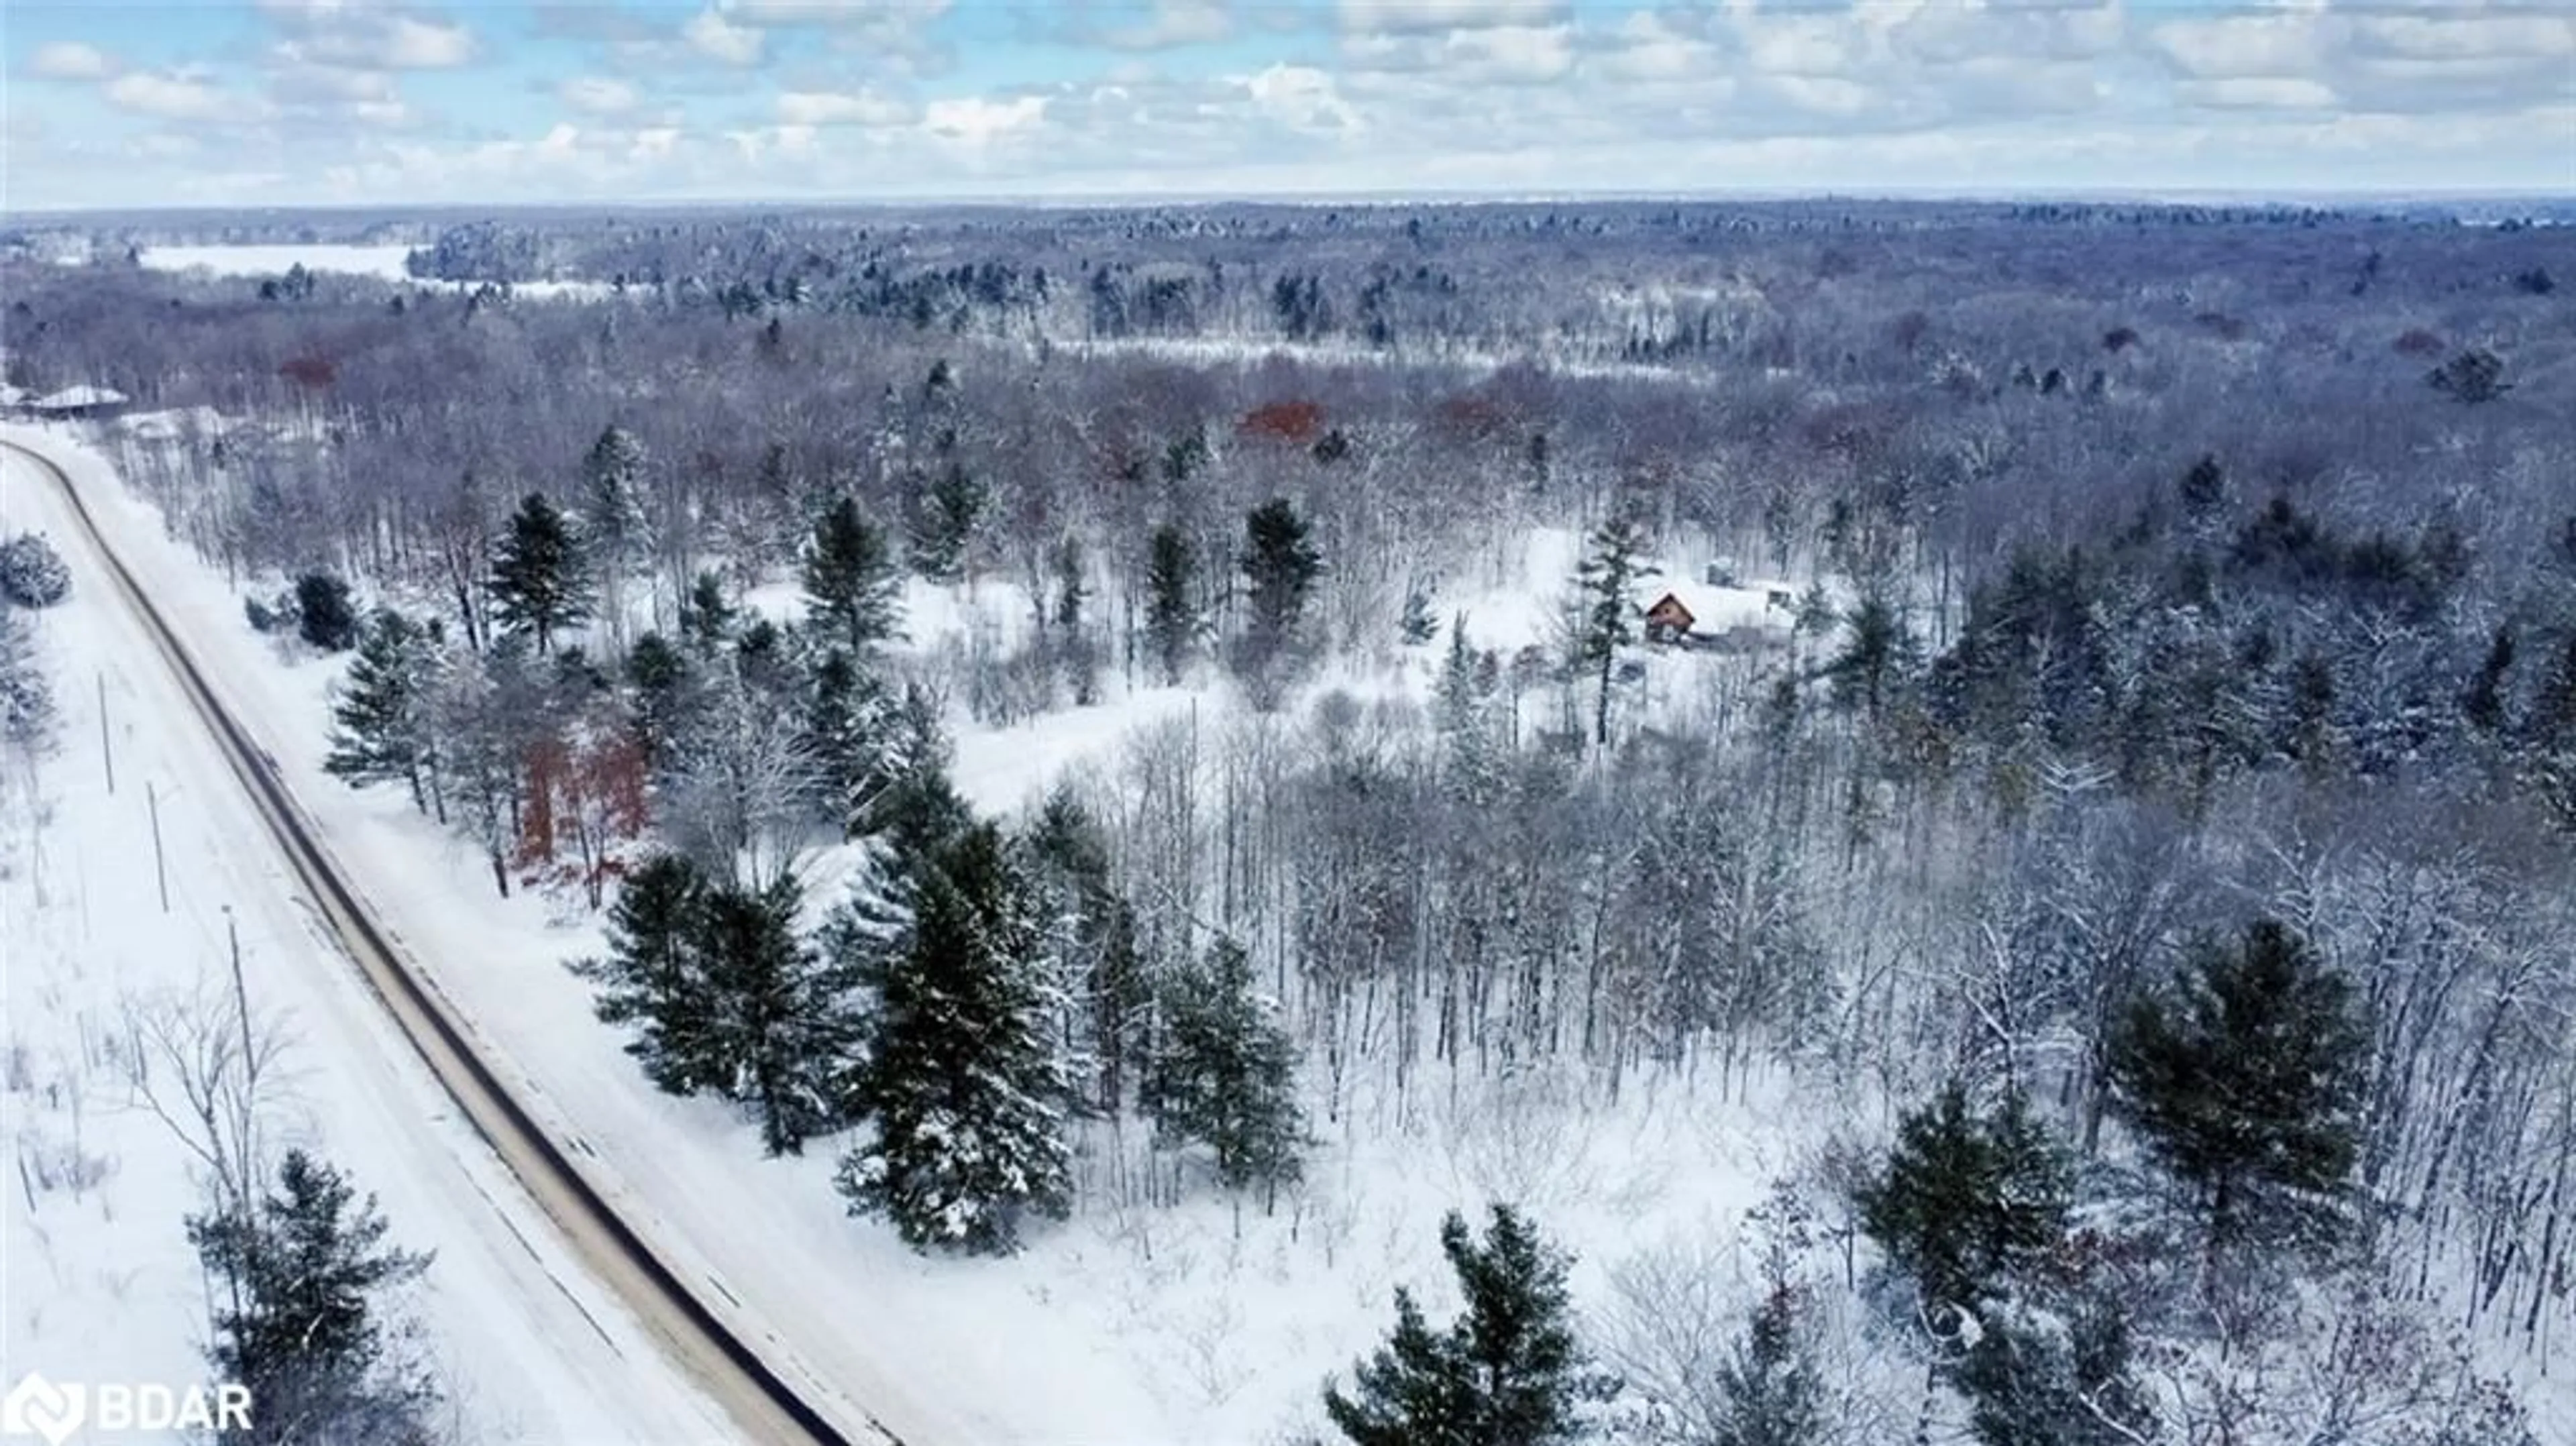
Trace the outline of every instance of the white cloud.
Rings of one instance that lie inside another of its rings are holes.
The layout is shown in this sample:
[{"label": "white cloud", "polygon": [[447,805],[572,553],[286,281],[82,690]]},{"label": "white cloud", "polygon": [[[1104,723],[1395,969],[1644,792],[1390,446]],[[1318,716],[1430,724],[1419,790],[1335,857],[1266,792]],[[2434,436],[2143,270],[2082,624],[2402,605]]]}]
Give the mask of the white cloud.
[{"label": "white cloud", "polygon": [[1349,32],[1414,33],[1479,28],[1502,25],[1543,25],[1561,18],[1569,8],[1564,0],[1340,0],[1338,14],[1342,28]]},{"label": "white cloud", "polygon": [[594,76],[575,76],[562,81],[557,88],[558,97],[572,109],[591,116],[614,116],[633,110],[641,98],[632,84],[615,78]]},{"label": "white cloud", "polygon": [[729,65],[750,66],[758,63],[763,53],[765,32],[754,26],[736,25],[714,9],[702,11],[684,25],[681,33],[688,45],[700,54]]},{"label": "white cloud", "polygon": [[39,47],[29,61],[28,73],[43,79],[77,81],[106,79],[115,68],[109,57],[96,47],[78,42],[53,42]]},{"label": "white cloud", "polygon": [[793,126],[887,126],[903,124],[913,119],[913,108],[899,99],[864,90],[855,93],[790,91],[779,94],[775,108],[781,124]]},{"label": "white cloud", "polygon": [[765,25],[807,24],[842,25],[920,24],[935,20],[949,10],[952,0],[733,0],[726,8],[748,22]]},{"label": "white cloud", "polygon": [[447,68],[465,64],[476,55],[474,35],[462,25],[429,23],[404,16],[395,16],[383,32],[378,53],[378,63],[392,69],[422,69]]},{"label": "white cloud", "polygon": [[366,69],[415,70],[451,69],[472,63],[481,53],[476,35],[464,24],[430,21],[391,11],[316,5],[282,12],[281,27],[289,34],[275,46],[275,53],[293,63],[335,65]]},{"label": "white cloud", "polygon": [[1571,27],[1563,25],[1543,26],[1507,25],[1455,32],[1444,43],[1446,65],[1465,71],[1468,77],[1493,83],[1530,84],[1560,80],[1574,67]]},{"label": "white cloud", "polygon": [[1239,81],[1259,113],[1293,129],[1316,132],[1357,129],[1361,123],[1359,116],[1342,97],[1332,76],[1311,66],[1276,64]]},{"label": "white cloud", "polygon": [[2188,76],[2200,80],[2291,76],[2314,70],[2323,60],[2323,18],[2310,12],[2261,15],[2238,15],[2170,22],[2153,28],[2153,42]]},{"label": "white cloud", "polygon": [[1155,0],[1150,13],[1132,24],[1103,27],[1092,38],[1111,49],[1141,51],[1209,44],[1229,38],[1234,33],[1234,18],[1228,0]]},{"label": "white cloud", "polygon": [[2216,109],[2320,109],[2334,107],[2337,97],[2332,89],[2318,81],[2299,77],[2230,76],[2180,82],[2178,93],[2191,104]]},{"label": "white cloud", "polygon": [[254,100],[224,90],[193,75],[173,72],[130,72],[108,82],[100,92],[112,105],[127,111],[164,120],[200,122],[226,122],[257,118],[265,109]]},{"label": "white cloud", "polygon": [[1033,128],[1043,120],[1047,106],[1046,97],[1030,95],[1003,102],[977,97],[951,98],[931,102],[924,112],[924,128],[937,137],[979,150],[1015,133]]}]

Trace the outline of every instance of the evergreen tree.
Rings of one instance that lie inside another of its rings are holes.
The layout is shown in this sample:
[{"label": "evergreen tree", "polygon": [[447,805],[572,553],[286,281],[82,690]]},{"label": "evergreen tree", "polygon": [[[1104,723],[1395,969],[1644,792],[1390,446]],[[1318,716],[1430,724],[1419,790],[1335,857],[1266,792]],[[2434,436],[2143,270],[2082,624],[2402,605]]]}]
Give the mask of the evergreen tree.
[{"label": "evergreen tree", "polygon": [[2214,454],[2204,453],[2185,474],[2180,487],[2180,497],[2185,516],[2197,527],[2203,527],[2216,517],[2225,504],[2227,493],[2225,471]]},{"label": "evergreen tree", "polygon": [[2088,1297],[2063,1309],[2001,1311],[1985,1323],[1964,1356],[1948,1374],[1971,1405],[1970,1429],[1984,1446],[2134,1446],[2153,1437],[2157,1419],[2145,1393],[2131,1375],[2132,1344],[2127,1317],[2115,1300]]},{"label": "evergreen tree", "polygon": [[242,1203],[186,1219],[187,1234],[216,1289],[209,1362],[220,1378],[248,1387],[256,1412],[251,1432],[230,1436],[236,1441],[403,1446],[432,1440],[427,1418],[439,1395],[415,1365],[391,1356],[375,1298],[425,1273],[432,1258],[385,1246],[388,1227],[371,1196],[353,1207],[353,1189],[336,1170],[299,1149],[282,1160],[275,1190],[254,1204]]},{"label": "evergreen tree", "polygon": [[823,792],[822,811],[841,826],[845,838],[854,837],[865,827],[885,790],[894,784],[903,760],[892,736],[894,704],[874,677],[860,669],[842,647],[830,647],[815,668],[805,703],[806,747],[814,759]]},{"label": "evergreen tree", "polygon": [[50,677],[37,650],[32,627],[16,607],[0,605],[0,741],[31,756],[45,751],[51,746],[57,721]]},{"label": "evergreen tree", "polygon": [[1407,646],[1419,647],[1428,643],[1437,634],[1438,626],[1432,610],[1432,597],[1427,589],[1417,586],[1407,591],[1399,621],[1399,636]]},{"label": "evergreen tree", "polygon": [[801,895],[792,877],[779,877],[761,889],[721,886],[708,890],[700,907],[704,969],[717,1003],[711,1049],[728,1074],[721,1087],[727,1096],[751,1107],[760,1123],[764,1148],[769,1155],[801,1153],[804,1139],[842,1124],[848,1113],[846,1068],[857,1036],[856,1016],[847,1003],[848,976],[832,959],[802,944],[793,930]]},{"label": "evergreen tree", "polygon": [[1711,1446],[1823,1446],[1827,1426],[1824,1385],[1813,1360],[1801,1314],[1801,1292],[1784,1281],[1774,1286],[1756,1310],[1747,1337],[1719,1369],[1717,1384],[1720,1412]]},{"label": "evergreen tree", "polygon": [[[2576,834],[2576,631],[2571,631],[2562,643],[2533,698],[2529,713],[2521,729],[2525,778],[2555,824],[2564,831]],[[2571,540],[2576,540],[2576,523],[2571,523]]]},{"label": "evergreen tree", "polygon": [[1445,1333],[1433,1334],[1407,1290],[1396,1291],[1398,1323],[1387,1345],[1356,1369],[1352,1396],[1328,1382],[1323,1396],[1330,1420],[1357,1446],[1543,1446],[1582,1439],[1579,1403],[1597,1391],[1571,1325],[1566,1276],[1569,1262],[1509,1206],[1496,1204],[1482,1246],[1472,1240],[1465,1220],[1453,1211],[1443,1224],[1442,1245],[1466,1297],[1466,1312]]},{"label": "evergreen tree", "polygon": [[1846,708],[1857,707],[1874,722],[1880,715],[1891,689],[1914,657],[1914,642],[1892,604],[1875,595],[1862,599],[1847,615],[1844,647],[1823,668],[1832,681],[1834,700]]},{"label": "evergreen tree", "polygon": [[1124,1106],[1131,1071],[1145,1055],[1153,993],[1136,943],[1134,911],[1112,886],[1108,848],[1099,826],[1069,789],[1061,786],[1051,794],[1030,831],[1028,849],[1042,927],[1050,931],[1049,953],[1056,959],[1063,981],[1064,1037],[1071,1042],[1066,1061],[1074,1089],[1100,1115],[1113,1116]]},{"label": "evergreen tree", "polygon": [[722,578],[714,571],[699,571],[679,614],[680,633],[692,652],[701,657],[714,656],[732,638],[738,610],[728,599]]},{"label": "evergreen tree", "polygon": [[1047,1034],[1039,940],[1020,870],[995,826],[978,822],[941,847],[914,889],[906,947],[885,969],[872,1049],[858,1076],[857,1101],[874,1123],[874,1139],[845,1156],[837,1179],[854,1212],[885,1215],[908,1242],[994,1254],[1017,1250],[1019,1220],[1030,1214],[1061,1218],[1069,1206],[1069,1167],[1060,1107],[1064,1083]]},{"label": "evergreen tree", "polygon": [[589,570],[600,582],[602,607],[612,640],[622,644],[624,637],[624,580],[639,559],[649,554],[653,539],[644,506],[645,448],[631,432],[613,425],[604,429],[586,456],[583,471],[583,538]]},{"label": "evergreen tree", "polygon": [[682,856],[665,854],[648,861],[626,882],[610,912],[608,956],[575,963],[572,971],[600,987],[594,1010],[605,1023],[642,1025],[640,1035],[626,1046],[658,1088],[681,1096],[707,1090],[750,1107],[761,1124],[764,1148],[772,1155],[799,1153],[806,1137],[841,1124],[847,1114],[846,1073],[856,1036],[850,973],[836,955],[808,947],[793,932],[800,896],[792,878],[753,888],[711,881]]},{"label": "evergreen tree", "polygon": [[2173,991],[2136,999],[2114,1034],[2107,1059],[2112,1109],[2144,1136],[2148,1147],[2173,1174],[2196,1189],[2213,1250],[2239,1241],[2327,1243],[2339,1232],[2340,1201],[2358,1149],[2358,1114],[2370,1044],[2344,977],[2326,968],[2312,949],[2278,921],[2265,919],[2247,928],[2241,948],[2204,941]]},{"label": "evergreen tree", "polygon": [[1311,539],[1311,528],[1286,498],[1273,498],[1247,514],[1244,546],[1237,563],[1246,578],[1249,615],[1242,656],[1243,671],[1258,684],[1266,684],[1273,666],[1292,644],[1314,584],[1322,571],[1322,557]]},{"label": "evergreen tree", "polygon": [[1452,618],[1449,647],[1435,689],[1434,722],[1442,743],[1442,778],[1454,798],[1479,810],[1497,798],[1503,784],[1505,741],[1497,736],[1493,714],[1498,668],[1491,654],[1479,655],[1470,642],[1464,613]]},{"label": "evergreen tree", "polygon": [[882,531],[867,519],[854,500],[841,496],[815,522],[801,561],[801,579],[814,627],[848,648],[855,659],[871,657],[877,646],[899,634],[901,615],[899,584]]},{"label": "evergreen tree", "polygon": [[1155,529],[1149,540],[1146,573],[1147,592],[1146,635],[1167,684],[1178,684],[1199,630],[1199,617],[1193,596],[1197,585],[1197,558],[1186,536],[1176,525],[1167,523]]},{"label": "evergreen tree", "polygon": [[1644,560],[1645,535],[1635,520],[1621,514],[1603,523],[1593,533],[1575,579],[1578,606],[1574,644],[1575,661],[1593,674],[1596,686],[1595,743],[1607,744],[1612,682],[1619,651],[1637,640],[1637,605],[1631,594],[1639,581],[1656,573]]},{"label": "evergreen tree", "polygon": [[671,748],[681,734],[693,680],[688,660],[658,632],[648,632],[637,639],[628,656],[625,672],[632,694],[638,734],[650,761],[658,765],[669,761]]},{"label": "evergreen tree", "polygon": [[2071,1192],[2071,1170],[2063,1152],[2030,1115],[2018,1091],[2008,1093],[1991,1116],[1972,1109],[1964,1084],[1952,1081],[1929,1106],[1905,1114],[1886,1167],[1855,1192],[1863,1226],[1894,1266],[1913,1280],[1926,1310],[1974,1313],[2002,1292],[2010,1276],[2062,1241]]},{"label": "evergreen tree", "polygon": [[332,574],[318,571],[300,575],[295,581],[294,598],[299,636],[309,645],[324,652],[346,651],[358,641],[359,621],[347,582]]},{"label": "evergreen tree", "polygon": [[1089,595],[1086,583],[1087,559],[1079,536],[1068,531],[1050,557],[1054,591],[1047,620],[1058,635],[1056,643],[1076,706],[1090,706],[1098,701],[1097,661],[1093,641],[1084,628],[1084,604]]},{"label": "evergreen tree", "polygon": [[555,634],[578,624],[589,616],[588,587],[568,518],[540,493],[529,493],[510,519],[497,551],[490,588],[495,615],[506,630],[532,637],[539,655],[549,653]]},{"label": "evergreen tree", "polygon": [[1228,1188],[1240,1189],[1257,1183],[1270,1190],[1301,1177],[1305,1119],[1296,1095],[1294,1044],[1269,1003],[1255,996],[1249,957],[1232,939],[1219,939],[1204,962],[1179,970],[1163,990],[1161,1030],[1144,1090],[1144,1108],[1167,1138],[1201,1141],[1214,1149],[1219,1177]]},{"label": "evergreen tree", "polygon": [[683,1096],[724,1085],[730,1078],[716,1044],[714,984],[704,966],[702,946],[706,880],[686,857],[666,853],[653,856],[626,879],[608,913],[608,956],[575,962],[572,972],[600,986],[594,1010],[601,1021],[612,1024],[641,1023],[641,1034],[625,1046],[659,1090]]},{"label": "evergreen tree", "polygon": [[429,810],[423,772],[436,766],[432,712],[437,654],[429,632],[399,612],[382,608],[370,617],[355,657],[334,701],[335,730],[324,769],[354,785],[397,780],[407,783],[417,809]]},{"label": "evergreen tree", "polygon": [[926,579],[951,583],[963,576],[972,537],[989,504],[989,490],[960,463],[953,460],[942,467],[915,503],[909,551],[913,568]]},{"label": "evergreen tree", "polygon": [[70,576],[67,566],[42,534],[22,533],[0,543],[0,601],[22,608],[37,609],[53,606],[69,595]]}]

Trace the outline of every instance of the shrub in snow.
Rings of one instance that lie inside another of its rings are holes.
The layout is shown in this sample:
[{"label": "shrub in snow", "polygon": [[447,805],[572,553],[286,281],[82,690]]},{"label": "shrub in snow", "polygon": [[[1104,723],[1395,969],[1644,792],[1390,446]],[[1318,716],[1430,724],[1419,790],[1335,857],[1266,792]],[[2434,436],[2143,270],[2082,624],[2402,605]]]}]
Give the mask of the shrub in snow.
[{"label": "shrub in snow", "polygon": [[55,715],[50,683],[35,649],[31,626],[12,609],[0,607],[0,741],[23,749],[42,750],[51,739]]},{"label": "shrub in snow", "polygon": [[306,643],[326,652],[344,651],[356,644],[360,622],[352,605],[348,583],[327,572],[316,572],[301,575],[295,583],[295,600],[299,634]]},{"label": "shrub in snow", "polygon": [[0,544],[0,596],[21,607],[40,608],[60,603],[68,594],[70,583],[68,569],[49,543],[40,535],[25,532]]}]

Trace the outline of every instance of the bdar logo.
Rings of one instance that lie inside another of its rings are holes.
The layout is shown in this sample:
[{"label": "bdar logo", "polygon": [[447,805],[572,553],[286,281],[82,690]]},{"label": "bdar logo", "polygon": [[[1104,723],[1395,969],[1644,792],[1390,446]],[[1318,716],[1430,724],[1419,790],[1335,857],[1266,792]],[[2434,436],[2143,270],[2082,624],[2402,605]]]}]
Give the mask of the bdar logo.
[{"label": "bdar logo", "polygon": [[86,1404],[85,1389],[79,1385],[57,1385],[39,1373],[31,1372],[12,1388],[4,1400],[0,1400],[0,1435],[40,1435],[53,1446],[59,1446],[82,1425]]}]

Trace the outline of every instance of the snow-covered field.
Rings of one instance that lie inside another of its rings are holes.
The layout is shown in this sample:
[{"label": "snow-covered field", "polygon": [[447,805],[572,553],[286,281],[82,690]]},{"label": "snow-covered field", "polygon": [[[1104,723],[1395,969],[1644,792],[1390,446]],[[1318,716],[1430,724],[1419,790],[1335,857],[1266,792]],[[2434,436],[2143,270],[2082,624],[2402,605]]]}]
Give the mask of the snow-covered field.
[{"label": "snow-covered field", "polygon": [[[829,1179],[839,1141],[814,1141],[804,1159],[761,1160],[753,1132],[724,1106],[654,1093],[561,962],[600,948],[598,922],[562,900],[494,897],[480,857],[415,812],[397,789],[354,792],[320,772],[334,663],[282,656],[241,624],[240,597],[163,532],[156,514],[117,484],[105,459],[58,434],[49,438],[111,533],[309,805],[356,882],[523,1084],[536,1114],[594,1154],[617,1199],[680,1259],[763,1321],[800,1368],[917,1442],[1268,1441],[1320,1424],[1317,1386],[1383,1338],[1395,1285],[1412,1285],[1436,1313],[1454,1300],[1436,1238],[1443,1212],[1514,1200],[1579,1255],[1577,1301],[1599,1310],[1620,1263],[1685,1237],[1729,1252],[1743,1214],[1845,1108],[1767,1076],[1724,1096],[1718,1082],[1632,1075],[1615,1103],[1544,1073],[1493,1086],[1427,1074],[1405,1095],[1361,1081],[1338,1119],[1316,1118],[1322,1142],[1305,1184],[1270,1213],[1199,1188],[1176,1205],[1086,1206],[1008,1261],[923,1258],[878,1222],[848,1219]],[[1001,731],[960,730],[957,775],[982,806],[1016,808],[1068,766],[1114,766],[1136,725],[1198,707],[1203,728],[1222,723],[1218,695],[1161,689]],[[1573,540],[1548,534],[1489,578],[1461,579],[1441,608],[1463,607],[1480,646],[1534,642],[1548,615],[1524,566],[1552,565]],[[1091,1138],[1080,1167],[1094,1181],[1144,1169],[1144,1141]]]},{"label": "snow-covered field", "polygon": [[[236,934],[254,1016],[286,1040],[270,1146],[312,1145],[380,1198],[398,1244],[437,1252],[436,1267],[410,1295],[468,1439],[537,1442],[723,1439],[729,1427],[691,1388],[665,1374],[633,1320],[550,1244],[548,1226],[450,1104],[295,895],[253,814],[136,623],[114,602],[50,485],[0,460],[0,532],[45,531],[62,547],[75,575],[71,599],[36,616],[62,716],[58,753],[0,786],[0,1135],[11,1158],[0,1202],[0,1378],[38,1369],[55,1380],[190,1383],[203,1379],[204,1282],[181,1222],[202,1203],[189,1152],[131,1082],[154,1020],[174,1010],[210,1020],[231,988],[230,939]],[[165,908],[155,862],[155,810],[168,883]]]},{"label": "snow-covered field", "polygon": [[282,274],[297,264],[314,271],[373,276],[398,282],[409,278],[404,264],[412,248],[402,245],[296,244],[220,244],[146,247],[140,253],[140,264],[149,269],[175,272],[201,269],[224,276],[264,276]]},{"label": "snow-covered field", "polygon": [[[299,243],[191,245],[146,247],[140,252],[139,263],[147,269],[172,272],[203,271],[220,276],[277,277],[299,264],[309,271],[359,275],[400,283],[470,289],[476,282],[444,283],[413,278],[405,268],[410,246]],[[589,281],[538,281],[512,283],[512,293],[533,298],[592,299],[609,295],[613,289],[605,283]]]}]

